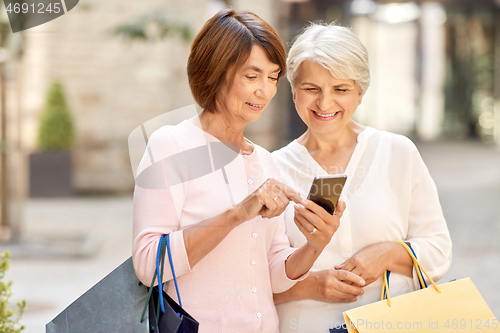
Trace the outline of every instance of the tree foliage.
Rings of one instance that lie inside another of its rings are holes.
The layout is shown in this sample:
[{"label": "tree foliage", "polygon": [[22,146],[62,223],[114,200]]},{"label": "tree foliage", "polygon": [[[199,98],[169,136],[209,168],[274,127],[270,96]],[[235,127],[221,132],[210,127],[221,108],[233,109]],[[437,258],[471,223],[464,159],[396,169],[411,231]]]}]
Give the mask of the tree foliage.
[{"label": "tree foliage", "polygon": [[190,26],[186,23],[177,19],[172,18],[170,14],[164,11],[151,11],[139,17],[133,22],[121,25],[114,29],[113,33],[129,40],[134,40],[149,41],[162,40],[169,36],[174,35],[179,35],[183,41],[192,41],[192,32]]},{"label": "tree foliage", "polygon": [[69,149],[73,143],[75,137],[73,120],[69,110],[64,92],[62,86],[59,82],[55,82],[49,89],[45,106],[42,115],[39,129],[38,144],[39,148],[43,151],[64,151]]},{"label": "tree foliage", "polygon": [[24,326],[20,325],[19,321],[26,307],[26,303],[24,300],[17,303],[18,309],[17,313],[9,307],[9,299],[12,294],[11,288],[12,282],[5,282],[4,280],[6,272],[9,268],[10,264],[10,251],[4,251],[0,257],[0,333],[18,333],[23,332]]}]

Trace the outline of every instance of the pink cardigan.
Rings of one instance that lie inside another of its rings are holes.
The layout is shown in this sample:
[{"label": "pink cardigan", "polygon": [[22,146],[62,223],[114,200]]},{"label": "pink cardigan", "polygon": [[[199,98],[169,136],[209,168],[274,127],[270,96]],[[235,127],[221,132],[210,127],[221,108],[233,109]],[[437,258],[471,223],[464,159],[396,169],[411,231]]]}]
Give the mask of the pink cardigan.
[{"label": "pink cardigan", "polygon": [[[144,284],[150,285],[155,268],[155,261],[159,237],[163,234],[170,234],[173,260],[183,306],[200,324],[200,332],[278,332],[278,317],[273,301],[273,293],[280,293],[290,288],[298,281],[304,279],[306,275],[292,281],[285,275],[284,262],[293,251],[286,236],[283,215],[272,219],[255,218],[240,225],[231,231],[223,241],[194,267],[190,267],[184,243],[182,229],[226,211],[256,189],[269,177],[280,179],[278,167],[268,151],[256,145],[253,153],[247,157],[238,155],[222,169],[217,167],[210,152],[210,160],[203,160],[202,155],[196,162],[189,158],[176,167],[167,164],[171,162],[168,157],[218,140],[195,125],[197,117],[174,126],[165,126],[154,132],[148,143],[148,149],[140,164],[138,174],[150,166],[153,160],[158,163],[157,173],[149,177],[149,185],[138,182],[135,189],[134,198],[133,262],[136,274]],[[208,166],[209,172],[198,177],[190,174],[185,165],[194,163],[198,172]],[[173,283],[168,283],[166,289],[171,298],[177,299]],[[167,256],[164,281],[172,280]],[[178,183],[165,187],[166,177],[169,183]],[[184,181],[178,182],[179,177],[185,177]]]}]

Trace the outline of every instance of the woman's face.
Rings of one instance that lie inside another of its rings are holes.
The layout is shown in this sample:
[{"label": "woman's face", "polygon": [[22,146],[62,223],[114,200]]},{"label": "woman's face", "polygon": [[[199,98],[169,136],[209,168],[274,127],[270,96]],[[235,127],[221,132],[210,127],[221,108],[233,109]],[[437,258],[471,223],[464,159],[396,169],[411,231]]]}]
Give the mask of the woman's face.
[{"label": "woman's face", "polygon": [[317,63],[309,61],[304,61],[300,66],[293,90],[293,97],[298,114],[311,131],[327,134],[344,129],[350,121],[362,99],[356,84],[354,80],[346,80],[338,79],[332,76],[329,70]]},{"label": "woman's face", "polygon": [[218,98],[217,111],[218,111],[234,120],[246,123],[257,120],[260,118],[262,112],[276,93],[277,87],[278,76],[280,72],[280,67],[269,60],[266,53],[260,46],[254,45],[250,54],[246,62],[234,70],[229,70],[226,78],[226,82],[222,88]]}]

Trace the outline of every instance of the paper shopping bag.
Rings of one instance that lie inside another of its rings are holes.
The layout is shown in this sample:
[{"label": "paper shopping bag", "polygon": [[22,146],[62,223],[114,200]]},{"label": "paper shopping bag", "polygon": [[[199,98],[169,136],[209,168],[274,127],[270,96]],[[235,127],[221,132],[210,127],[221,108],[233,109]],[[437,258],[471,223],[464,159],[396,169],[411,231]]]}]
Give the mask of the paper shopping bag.
[{"label": "paper shopping bag", "polygon": [[65,309],[59,315],[46,325],[46,333],[107,333],[111,332],[130,333],[149,333],[149,320],[144,320],[141,324],[140,319],[147,296],[147,288],[139,282],[134,271],[131,257],[114,270]]},{"label": "paper shopping bag", "polygon": [[386,300],[376,302],[344,312],[345,323],[352,323],[348,327],[348,333],[357,333],[380,332],[386,330],[393,330],[399,332],[470,332],[479,329],[483,332],[500,332],[500,324],[470,279],[467,278],[438,285],[441,293],[430,287],[392,298],[390,308]]},{"label": "paper shopping bag", "polygon": [[[172,259],[170,248],[169,235],[161,235],[158,247],[156,261],[156,270],[152,281],[150,285],[153,287],[157,276],[159,285],[149,289],[146,303],[149,309],[149,316],[150,328],[152,333],[198,333],[199,324],[192,316],[183,309]],[[163,290],[164,283],[161,282],[163,278],[165,256],[166,250],[168,253],[169,262],[178,298],[179,305]],[[141,322],[144,318],[146,307],[145,306],[141,318]]]},{"label": "paper shopping bag", "polygon": [[387,300],[383,300],[346,311],[343,314],[349,333],[361,333],[378,332],[389,330],[408,333],[415,332],[469,332],[479,330],[483,332],[500,332],[500,324],[471,280],[467,278],[438,285],[431,279],[412,253],[410,248],[404,243],[400,242],[412,257],[413,262],[422,285],[424,285],[420,271],[423,271],[433,285],[423,289],[395,297],[390,298],[386,274],[384,274],[384,281],[382,293],[387,292]]}]

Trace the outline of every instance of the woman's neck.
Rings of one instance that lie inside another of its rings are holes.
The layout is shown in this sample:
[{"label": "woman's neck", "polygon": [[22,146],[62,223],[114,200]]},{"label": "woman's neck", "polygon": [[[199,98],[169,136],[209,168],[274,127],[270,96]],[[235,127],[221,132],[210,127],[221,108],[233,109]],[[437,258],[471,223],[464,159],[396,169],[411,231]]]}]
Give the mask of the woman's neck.
[{"label": "woman's neck", "polygon": [[353,121],[350,121],[342,130],[324,134],[324,133],[315,132],[308,129],[302,136],[297,139],[297,142],[304,146],[311,153],[329,153],[337,151],[337,150],[355,146],[357,142],[357,137],[366,127]]},{"label": "woman's neck", "polygon": [[352,121],[341,131],[336,131],[327,135],[309,130],[296,141],[301,144],[306,148],[311,156],[318,164],[322,168],[329,174],[342,174],[346,172],[347,167],[356,147],[358,134],[362,132],[365,127]]},{"label": "woman's neck", "polygon": [[220,113],[213,113],[204,111],[198,116],[203,130],[216,138],[222,142],[228,142],[237,144],[243,154],[250,154],[253,150],[253,146],[249,141],[245,139],[243,133],[245,124],[236,122],[234,119],[230,119],[222,114]]}]

